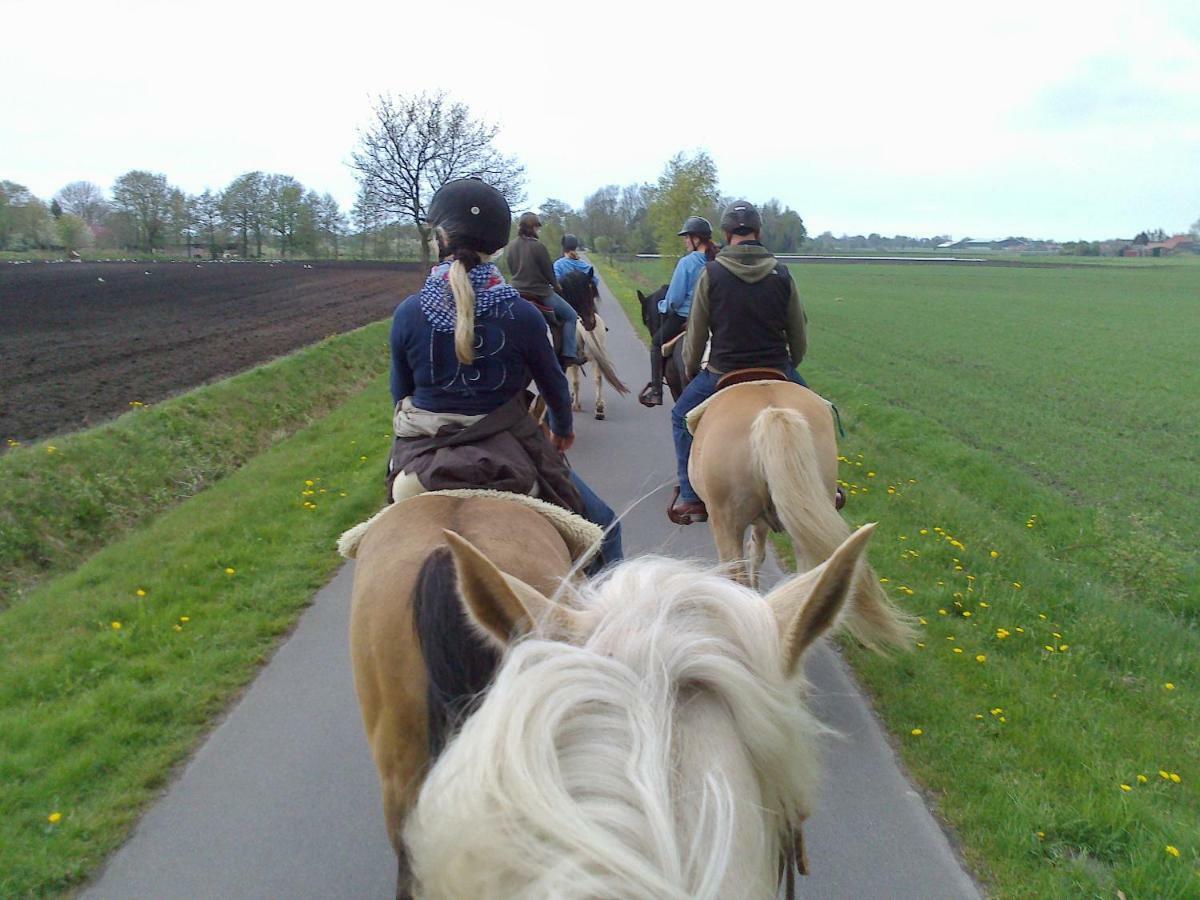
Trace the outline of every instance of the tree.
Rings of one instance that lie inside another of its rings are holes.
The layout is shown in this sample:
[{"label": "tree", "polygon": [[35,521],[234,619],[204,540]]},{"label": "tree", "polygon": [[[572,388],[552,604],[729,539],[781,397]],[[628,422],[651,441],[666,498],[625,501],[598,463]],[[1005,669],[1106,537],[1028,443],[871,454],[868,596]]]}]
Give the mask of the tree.
[{"label": "tree", "polygon": [[170,203],[170,188],[164,175],[138,170],[131,170],[117,179],[112,191],[114,207],[127,216],[135,231],[134,243],[149,252],[161,245]]},{"label": "tree", "polygon": [[168,219],[172,239],[175,243],[184,245],[186,253],[190,258],[196,232],[196,203],[198,199],[190,197],[181,190],[176,188],[171,190],[170,197]]},{"label": "tree", "polygon": [[298,180],[291,176],[273,174],[264,179],[265,197],[266,224],[279,238],[280,255],[285,257],[292,243],[300,219],[304,188]]},{"label": "tree", "polygon": [[0,181],[0,248],[19,250],[48,248],[57,243],[58,237],[54,224],[46,205],[24,186],[10,181]]},{"label": "tree", "polygon": [[691,215],[712,215],[720,200],[716,165],[706,151],[700,150],[691,159],[681,152],[675,155],[667,164],[656,185],[652,188],[648,212],[650,223],[658,250],[665,258],[672,259],[679,255],[681,243],[677,233],[684,220]]},{"label": "tree", "polygon": [[225,223],[221,200],[221,196],[207,189],[194,199],[192,206],[194,221],[203,239],[205,239],[209,250],[210,258],[215,259],[220,255],[225,239],[224,230]]},{"label": "tree", "polygon": [[49,209],[54,219],[59,219],[63,214],[63,209],[58,200],[56,199],[52,199]]},{"label": "tree", "polygon": [[60,241],[64,249],[68,251],[76,251],[92,244],[92,232],[84,220],[73,214],[64,212],[56,221],[56,226]]},{"label": "tree", "polygon": [[620,243],[624,230],[620,209],[621,189],[616,185],[607,185],[585,198],[583,210],[583,228],[589,244],[599,248],[599,239],[603,237],[610,251],[613,246]]},{"label": "tree", "polygon": [[261,258],[266,205],[265,178],[262,172],[252,171],[237,177],[222,193],[220,202],[224,221],[240,235],[241,255],[243,259],[249,257],[248,246],[250,234],[254,236],[257,256]]},{"label": "tree", "polygon": [[345,233],[346,219],[334,197],[327,192],[319,200],[316,206],[318,230],[331,247],[335,261],[339,257],[339,237]]},{"label": "tree", "polygon": [[67,184],[55,195],[63,211],[82,219],[90,228],[99,225],[108,211],[108,204],[100,187],[88,181],[78,181]]},{"label": "tree", "polygon": [[[773,198],[761,205],[764,239],[775,253],[793,253],[800,249],[808,235],[802,219],[798,213]],[[881,245],[886,241],[879,234],[872,234],[867,241]]]},{"label": "tree", "polygon": [[476,176],[500,190],[514,207],[523,200],[524,167],[513,157],[504,156],[492,146],[499,127],[473,118],[466,104],[450,100],[444,90],[429,94],[393,97],[385,94],[374,101],[370,126],[359,132],[358,148],[352,155],[352,166],[358,173],[359,181],[380,208],[403,222],[415,224],[420,238],[422,262],[428,264],[430,231],[426,224],[427,203],[439,187],[453,179]]}]

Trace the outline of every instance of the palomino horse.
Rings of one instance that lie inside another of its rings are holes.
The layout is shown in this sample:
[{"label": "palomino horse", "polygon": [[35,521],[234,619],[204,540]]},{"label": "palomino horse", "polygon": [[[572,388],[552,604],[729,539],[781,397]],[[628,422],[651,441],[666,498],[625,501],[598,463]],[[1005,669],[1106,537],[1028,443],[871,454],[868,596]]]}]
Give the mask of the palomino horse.
[{"label": "palomino horse", "polygon": [[[443,531],[453,529],[502,562],[506,574],[552,594],[572,571],[572,556],[597,537],[600,530],[562,512],[557,526],[531,503],[490,492],[445,492],[420,495],[392,505],[367,523],[346,533],[338,545],[343,554],[357,559],[352,602],[350,641],[355,683],[366,733],[380,777],[387,830],[398,857],[397,897],[411,897],[410,869],[402,838],[403,825],[429,765],[473,697],[487,687],[499,655],[467,627],[460,605],[431,602],[455,581]],[[564,538],[561,515],[582,526]]]},{"label": "palomino horse", "polygon": [[[606,349],[607,325],[596,310],[599,299],[598,291],[588,275],[581,273],[571,273],[560,280],[564,298],[579,316],[577,327],[578,343],[588,358],[595,363],[595,419],[605,420],[605,405],[602,393],[602,384],[605,379],[621,394],[628,393],[628,389],[617,375]],[[582,411],[581,394],[581,366],[570,366],[567,373],[570,379],[573,411]]]},{"label": "palomino horse", "polygon": [[800,656],[836,619],[855,582],[857,565],[873,526],[866,526],[849,538],[822,565],[779,586],[765,598],[712,570],[653,556],[625,563],[556,602],[540,589],[502,572],[471,541],[449,534],[460,595],[477,630],[506,651],[492,687],[430,772],[405,830],[418,895],[445,900],[488,898],[659,898],[772,897],[803,821],[809,813],[819,778],[816,738],[825,730],[802,703]]},{"label": "palomino horse", "polygon": [[[732,566],[734,577],[746,584],[756,584],[765,558],[768,531],[787,531],[794,549],[798,569],[812,568],[828,556],[851,532],[833,505],[837,486],[837,454],[834,419],[830,404],[807,388],[785,381],[756,381],[724,387],[689,415],[688,424],[694,435],[688,474],[697,493],[705,503],[721,562]],[[846,613],[845,626],[857,639],[869,646],[909,647],[914,634],[908,620],[892,604],[864,556]],[[746,529],[752,530],[747,550]]]}]

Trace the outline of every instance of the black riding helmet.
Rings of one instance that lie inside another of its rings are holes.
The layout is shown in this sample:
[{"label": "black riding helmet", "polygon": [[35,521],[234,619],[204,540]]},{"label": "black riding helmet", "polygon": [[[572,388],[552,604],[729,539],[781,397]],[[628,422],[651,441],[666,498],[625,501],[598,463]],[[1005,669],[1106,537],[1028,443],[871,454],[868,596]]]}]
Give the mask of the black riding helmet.
[{"label": "black riding helmet", "polygon": [[511,211],[508,203],[499,191],[477,178],[464,178],[448,182],[435,193],[430,203],[427,216],[428,224],[444,229],[449,247],[465,247],[483,254],[492,254],[507,244],[511,225]]},{"label": "black riding helmet", "polygon": [[579,249],[579,240],[574,234],[564,234],[561,241],[563,251],[573,251]]},{"label": "black riding helmet", "polygon": [[706,239],[711,238],[713,232],[710,222],[705,218],[698,216],[690,216],[685,221],[681,229],[677,234],[679,236],[690,235],[697,235]]},{"label": "black riding helmet", "polygon": [[721,227],[724,232],[741,235],[745,235],[762,230],[762,220],[761,215],[754,205],[744,200],[737,200],[728,206],[723,213],[721,221]]}]

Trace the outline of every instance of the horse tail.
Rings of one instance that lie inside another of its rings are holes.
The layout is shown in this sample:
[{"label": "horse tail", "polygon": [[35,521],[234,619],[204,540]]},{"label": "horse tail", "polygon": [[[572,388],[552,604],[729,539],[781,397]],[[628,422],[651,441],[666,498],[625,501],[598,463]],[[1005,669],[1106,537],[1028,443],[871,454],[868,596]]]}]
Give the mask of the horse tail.
[{"label": "horse tail", "polygon": [[596,364],[606,381],[620,394],[628,394],[630,389],[623,382],[616,373],[615,367],[605,348],[596,337],[594,332],[589,332],[579,327],[579,334],[583,341],[587,354]]},{"label": "horse tail", "polygon": [[[833,495],[819,471],[811,428],[800,411],[769,406],[756,416],[751,429],[751,444],[753,457],[766,484],[778,517],[790,537],[799,567],[811,569],[823,563],[852,532],[835,508]],[[865,556],[860,561],[850,602],[842,623],[856,639],[871,649],[881,652],[886,647],[909,648],[915,636],[910,617],[901,612],[888,597]]]},{"label": "horse tail", "polygon": [[412,600],[414,630],[421,650],[427,679],[427,711],[429,754],[431,760],[436,759],[453,733],[470,712],[490,682],[499,664],[499,653],[477,633],[469,621],[459,595],[453,557],[449,548],[442,546],[434,550],[422,565],[415,583]]}]

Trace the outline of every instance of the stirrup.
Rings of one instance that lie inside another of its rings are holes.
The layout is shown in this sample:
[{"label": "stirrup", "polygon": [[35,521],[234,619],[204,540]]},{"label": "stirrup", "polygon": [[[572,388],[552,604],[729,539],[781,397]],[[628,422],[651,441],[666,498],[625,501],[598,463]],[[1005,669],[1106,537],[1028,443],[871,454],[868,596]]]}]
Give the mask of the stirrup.
[{"label": "stirrup", "polygon": [[639,402],[644,406],[651,408],[663,405],[662,387],[660,383],[656,391],[652,382],[648,382],[647,384],[638,395]]}]

